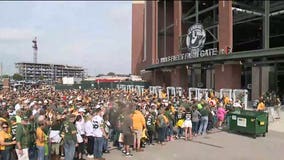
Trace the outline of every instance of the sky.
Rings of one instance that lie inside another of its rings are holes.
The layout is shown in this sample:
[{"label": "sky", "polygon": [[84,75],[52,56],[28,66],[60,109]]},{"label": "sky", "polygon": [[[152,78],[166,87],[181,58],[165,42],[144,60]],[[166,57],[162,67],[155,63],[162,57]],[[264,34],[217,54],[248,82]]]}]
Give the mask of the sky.
[{"label": "sky", "polygon": [[38,44],[38,63],[66,64],[70,65],[81,66],[86,69],[87,75],[95,76],[98,74],[106,74],[109,72],[124,74],[130,74],[131,70],[131,31],[132,1],[97,1],[75,2],[51,1],[49,2],[41,1],[19,2],[21,1],[6,2],[0,1],[0,63],[2,63],[2,73],[11,75],[17,72],[15,63],[22,62],[33,62],[33,55],[32,40],[37,36]]}]

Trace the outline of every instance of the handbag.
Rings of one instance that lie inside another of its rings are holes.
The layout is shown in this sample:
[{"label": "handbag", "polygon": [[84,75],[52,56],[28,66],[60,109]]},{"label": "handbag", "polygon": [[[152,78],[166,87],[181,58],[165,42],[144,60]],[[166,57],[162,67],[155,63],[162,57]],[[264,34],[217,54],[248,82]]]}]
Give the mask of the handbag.
[{"label": "handbag", "polygon": [[84,142],[83,141],[83,140],[82,136],[78,133],[76,134],[77,138],[77,142],[80,143]]}]

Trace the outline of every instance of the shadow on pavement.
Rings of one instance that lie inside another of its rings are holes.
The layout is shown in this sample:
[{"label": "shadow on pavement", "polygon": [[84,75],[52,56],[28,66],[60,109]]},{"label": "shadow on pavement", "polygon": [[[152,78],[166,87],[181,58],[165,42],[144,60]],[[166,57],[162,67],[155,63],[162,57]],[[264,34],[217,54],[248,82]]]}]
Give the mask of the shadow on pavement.
[{"label": "shadow on pavement", "polygon": [[202,144],[213,147],[218,148],[224,148],[224,147],[216,145],[203,142],[194,140],[192,140],[193,143],[197,143]]}]

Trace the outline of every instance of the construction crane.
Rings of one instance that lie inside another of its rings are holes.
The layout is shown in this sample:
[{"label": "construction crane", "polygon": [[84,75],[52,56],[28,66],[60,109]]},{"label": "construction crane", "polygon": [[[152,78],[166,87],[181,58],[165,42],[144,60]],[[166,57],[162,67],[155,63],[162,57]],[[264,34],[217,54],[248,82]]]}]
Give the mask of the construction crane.
[{"label": "construction crane", "polygon": [[35,63],[37,63],[37,56],[38,52],[37,54],[38,49],[37,44],[37,38],[36,36],[32,42],[33,44],[32,49],[33,47],[33,56],[34,54],[33,61]]}]

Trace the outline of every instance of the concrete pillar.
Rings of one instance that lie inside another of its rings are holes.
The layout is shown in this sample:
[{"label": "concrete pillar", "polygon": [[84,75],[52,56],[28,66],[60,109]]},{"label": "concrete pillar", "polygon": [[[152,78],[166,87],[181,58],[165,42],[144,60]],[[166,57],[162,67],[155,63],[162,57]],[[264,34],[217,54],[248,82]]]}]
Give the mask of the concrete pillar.
[{"label": "concrete pillar", "polygon": [[236,89],[240,89],[241,87],[241,66],[238,64],[223,64],[221,65],[215,65],[215,89],[220,90],[218,89],[225,88]]},{"label": "concrete pillar", "polygon": [[188,84],[188,75],[187,70],[185,66],[179,66],[174,69],[173,70],[170,74],[171,74],[171,86],[180,87],[186,88],[188,87],[187,82]]},{"label": "concrete pillar", "polygon": [[258,99],[260,95],[260,86],[259,88],[260,82],[260,67],[252,67],[252,91],[251,95],[252,94],[251,98],[253,99],[251,100]]},{"label": "concrete pillar", "polygon": [[154,64],[158,63],[158,1],[152,1],[152,64]]},{"label": "concrete pillar", "polygon": [[218,34],[219,40],[219,50],[224,49],[227,47],[232,47],[233,41],[233,24],[232,5],[232,1],[223,0],[219,0],[219,30]]},{"label": "concrete pillar", "polygon": [[142,61],[144,52],[144,34],[143,36],[144,30],[144,14],[145,8],[144,10],[145,4],[144,2],[133,2],[132,7],[132,56],[131,73],[135,75],[139,75],[140,74],[141,66]]},{"label": "concrete pillar", "polygon": [[213,70],[209,69],[207,70],[206,71],[206,86],[205,84],[206,88],[213,88],[213,82],[212,84],[213,80]]},{"label": "concrete pillar", "polygon": [[181,21],[182,17],[182,1],[174,1],[174,55],[177,55],[181,53],[179,47],[180,43],[179,45],[180,36],[182,35],[182,25]]},{"label": "concrete pillar", "polygon": [[[198,85],[202,82],[201,79],[201,68],[200,70],[201,64],[196,64],[197,69],[195,69],[195,76],[194,74],[195,78],[195,82],[193,83],[195,83],[195,87],[199,87],[197,88],[201,87]],[[203,84],[203,88],[204,86],[206,84]]]},{"label": "concrete pillar", "polygon": [[269,90],[269,72],[271,71],[272,67],[268,66],[259,66],[257,67],[252,67],[252,100],[257,99],[261,96],[266,92]]},{"label": "concrete pillar", "polygon": [[[182,16],[182,1],[174,1],[174,30],[173,45],[174,55],[182,54],[179,47],[181,45],[179,44],[180,38],[182,34],[182,20],[181,22]],[[174,69],[171,75],[171,84],[172,86],[181,87],[188,87],[187,85],[188,79],[187,70],[185,66],[179,66]]]},{"label": "concrete pillar", "polygon": [[[219,1],[219,37],[219,50],[224,49],[228,47],[232,48],[233,40],[233,24],[232,5],[232,1],[220,0]],[[227,88],[238,89],[241,87],[241,68],[240,64],[225,64],[221,65],[215,65],[215,89]]]},{"label": "concrete pillar", "polygon": [[269,66],[263,66],[262,69],[261,86],[262,84],[261,89],[261,95],[262,95],[266,92],[268,91],[269,87],[269,73],[272,68]]}]

